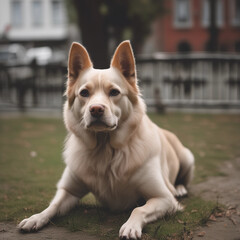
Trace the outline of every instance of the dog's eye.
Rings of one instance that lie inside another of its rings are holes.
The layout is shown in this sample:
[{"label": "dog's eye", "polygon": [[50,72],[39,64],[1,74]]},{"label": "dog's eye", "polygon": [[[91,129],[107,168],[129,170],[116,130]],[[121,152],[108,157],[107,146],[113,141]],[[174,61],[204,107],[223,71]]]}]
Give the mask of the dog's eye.
[{"label": "dog's eye", "polygon": [[120,94],[120,91],[116,89],[112,89],[109,94],[111,96],[116,96]]},{"label": "dog's eye", "polygon": [[89,95],[90,95],[88,90],[86,89],[82,89],[84,90],[81,90],[79,94],[81,95],[79,96],[85,97],[89,97]]}]

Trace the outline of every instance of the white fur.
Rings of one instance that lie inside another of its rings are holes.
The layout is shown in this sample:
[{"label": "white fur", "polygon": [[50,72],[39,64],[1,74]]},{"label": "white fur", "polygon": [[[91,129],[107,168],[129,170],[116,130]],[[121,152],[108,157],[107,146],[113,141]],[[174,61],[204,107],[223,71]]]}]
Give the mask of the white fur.
[{"label": "white fur", "polygon": [[[57,186],[57,193],[47,209],[42,212],[24,220],[19,224],[19,228],[25,231],[37,230],[42,227],[53,217],[58,214],[63,214],[77,204],[78,200],[91,191],[101,203],[114,211],[120,211],[136,207],[138,200],[145,199],[146,204],[133,210],[128,220],[121,228],[119,232],[120,237],[136,239],[141,237],[142,229],[145,224],[165,215],[182,209],[174,196],[182,196],[188,193],[185,187],[189,182],[192,176],[194,161],[192,153],[182,145],[175,135],[165,130],[159,128],[146,116],[144,102],[139,95],[137,86],[131,86],[118,69],[112,66],[109,70],[96,70],[91,67],[85,71],[81,72],[71,92],[75,92],[75,96],[71,104],[67,101],[64,107],[64,121],[69,133],[66,141],[63,155],[66,164],[66,168]],[[88,108],[93,104],[102,104],[106,108],[100,124],[95,124]],[[86,98],[79,96],[79,91],[84,88],[90,89],[90,96]],[[117,96],[109,97],[108,92],[113,87],[119,89],[121,93]],[[109,129],[108,126],[114,123],[116,127]],[[130,84],[135,83],[131,78]]]}]

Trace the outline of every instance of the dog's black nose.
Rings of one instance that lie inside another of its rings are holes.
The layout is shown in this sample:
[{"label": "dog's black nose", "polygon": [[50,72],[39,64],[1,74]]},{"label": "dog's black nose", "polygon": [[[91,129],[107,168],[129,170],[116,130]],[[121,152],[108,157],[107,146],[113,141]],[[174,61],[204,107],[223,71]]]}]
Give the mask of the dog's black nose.
[{"label": "dog's black nose", "polygon": [[100,118],[104,113],[105,108],[104,106],[100,104],[95,104],[97,105],[91,105],[89,109],[90,112],[92,116],[96,118]]}]

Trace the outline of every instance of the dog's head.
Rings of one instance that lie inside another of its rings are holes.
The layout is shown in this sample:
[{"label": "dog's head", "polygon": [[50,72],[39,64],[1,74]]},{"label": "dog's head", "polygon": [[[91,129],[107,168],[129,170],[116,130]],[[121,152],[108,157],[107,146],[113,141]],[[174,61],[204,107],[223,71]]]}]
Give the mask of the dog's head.
[{"label": "dog's head", "polygon": [[135,106],[138,105],[140,100],[135,67],[135,62],[131,46],[129,41],[123,41],[117,48],[112,59],[111,64],[109,69],[95,69],[85,48],[81,45],[77,43],[72,44],[69,55],[68,68],[68,74],[67,89],[66,93],[67,97],[67,102],[65,106],[65,122],[68,128],[76,134],[76,131],[80,131],[80,128],[92,132],[111,132],[118,129],[129,118]]}]

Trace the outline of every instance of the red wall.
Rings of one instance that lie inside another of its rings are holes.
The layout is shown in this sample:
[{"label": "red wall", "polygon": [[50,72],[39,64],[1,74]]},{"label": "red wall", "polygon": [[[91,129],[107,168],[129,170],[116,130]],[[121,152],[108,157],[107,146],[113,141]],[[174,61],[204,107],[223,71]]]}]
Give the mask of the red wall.
[{"label": "red wall", "polygon": [[[209,34],[207,28],[202,26],[202,0],[191,0],[192,20],[192,27],[183,29],[174,27],[174,0],[166,0],[165,3],[167,11],[164,17],[157,21],[155,25],[155,33],[157,45],[158,49],[165,52],[176,52],[179,41],[187,41],[191,45],[192,51],[205,51],[205,46],[209,38]],[[223,0],[225,13],[224,14],[224,23],[223,27],[219,28],[219,49],[223,44],[228,51],[235,51],[235,42],[240,40],[240,27],[232,27],[230,23],[230,17],[229,0]]]}]

